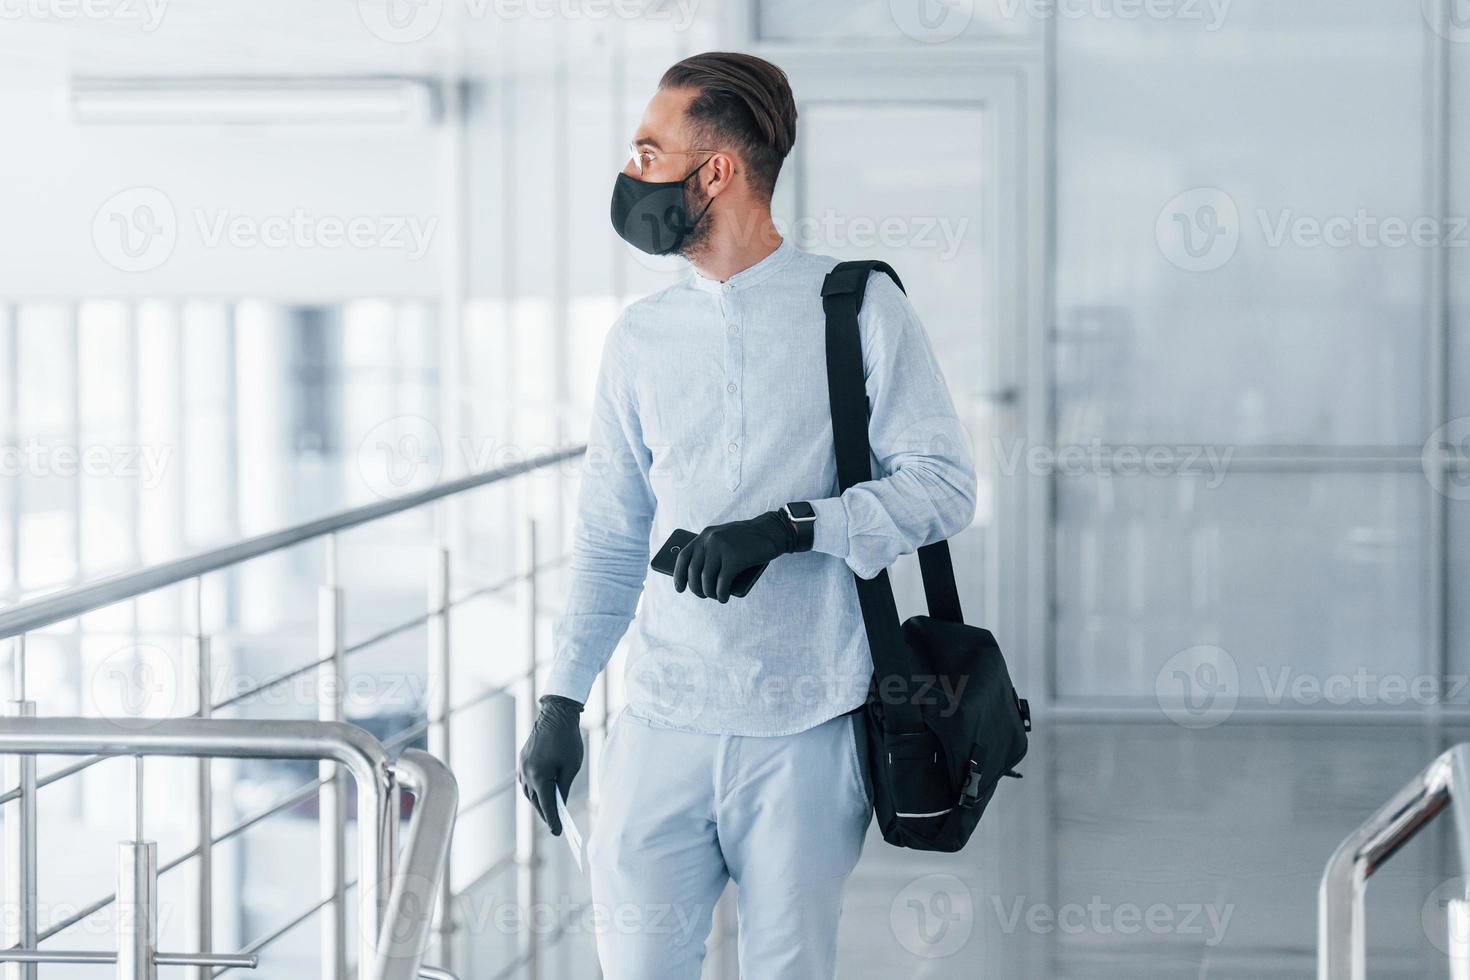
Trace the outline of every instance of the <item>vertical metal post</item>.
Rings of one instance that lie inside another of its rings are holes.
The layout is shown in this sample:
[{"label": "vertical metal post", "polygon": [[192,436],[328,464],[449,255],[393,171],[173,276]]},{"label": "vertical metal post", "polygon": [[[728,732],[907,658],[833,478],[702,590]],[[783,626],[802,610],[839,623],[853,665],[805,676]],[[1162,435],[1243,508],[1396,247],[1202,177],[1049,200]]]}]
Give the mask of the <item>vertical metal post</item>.
[{"label": "vertical metal post", "polygon": [[[521,948],[526,980],[539,980],[537,923],[538,835],[537,819],[530,803],[523,794],[517,793],[515,819],[517,866],[517,894],[523,925]],[[522,553],[524,557],[521,595],[525,620],[525,674],[520,685],[521,694],[516,703],[516,746],[522,745],[529,736],[537,711],[537,568],[539,564],[536,520],[530,517],[525,524]]]},{"label": "vertical metal post", "polygon": [[[346,835],[348,816],[345,774],[337,763],[323,761],[318,768],[323,784],[319,796],[319,843],[322,898],[327,901],[321,912],[321,980],[347,980]],[[326,538],[325,582],[319,589],[318,622],[318,658],[324,661],[318,672],[318,699],[319,721],[343,721],[344,639],[344,596],[338,582],[338,543],[336,533]],[[360,869],[359,893],[367,897],[376,891],[367,875],[368,869]],[[365,833],[370,815],[361,813],[359,833]],[[359,932],[367,933],[372,923],[359,922]]]},{"label": "vertical metal post", "polygon": [[[4,821],[3,847],[4,861],[3,890],[3,918],[0,922],[0,944],[35,949],[38,939],[37,874],[36,755],[6,755],[4,759],[4,788],[16,787],[20,792],[13,811]],[[24,699],[24,643],[16,645],[18,699],[5,704],[5,714],[9,717],[35,717],[36,703]],[[36,980],[39,968],[33,963],[10,963],[3,966],[4,980]]]},{"label": "vertical metal post", "polygon": [[1450,899],[1446,907],[1447,921],[1447,948],[1449,959],[1449,980],[1470,980],[1470,901],[1464,898]]},{"label": "vertical metal post", "polygon": [[26,635],[21,635],[13,638],[12,645],[12,653],[13,695],[12,700],[21,701],[26,699]]},{"label": "vertical metal post", "polygon": [[[427,713],[429,721],[428,751],[452,768],[451,745],[451,693],[452,689],[451,638],[451,551],[441,546],[433,556],[429,587],[428,654],[428,682]],[[455,930],[452,876],[453,858],[452,841],[438,899],[438,921],[436,927],[439,946],[439,966],[453,972],[453,935]],[[441,510],[441,519],[448,516]]]},{"label": "vertical metal post", "polygon": [[[195,947],[200,953],[213,950],[213,883],[212,758],[202,756],[197,760],[196,791],[196,845],[198,854],[195,887],[196,930]],[[209,719],[212,713],[212,663],[210,638],[204,633],[203,606],[204,580],[200,577],[193,580],[192,638],[194,645],[197,676],[198,718]],[[213,968],[200,966],[192,969],[193,980],[212,980]]]},{"label": "vertical metal post", "polygon": [[117,980],[157,980],[156,962],[158,922],[157,903],[157,844],[143,839],[143,758],[135,757],[135,824],[133,840],[121,842],[119,848],[118,886],[116,891],[118,934]]}]

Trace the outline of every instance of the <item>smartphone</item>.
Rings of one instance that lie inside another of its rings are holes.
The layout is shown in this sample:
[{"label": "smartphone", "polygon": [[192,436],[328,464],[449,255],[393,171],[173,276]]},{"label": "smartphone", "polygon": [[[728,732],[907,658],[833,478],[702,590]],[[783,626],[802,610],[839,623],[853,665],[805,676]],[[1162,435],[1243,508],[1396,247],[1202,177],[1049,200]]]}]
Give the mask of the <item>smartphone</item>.
[{"label": "smartphone", "polygon": [[[675,529],[651,560],[650,566],[654,571],[673,576],[679,552],[695,538],[696,534],[684,529]],[[733,580],[731,587],[731,596],[744,598],[767,567],[767,562],[745,570]]]}]

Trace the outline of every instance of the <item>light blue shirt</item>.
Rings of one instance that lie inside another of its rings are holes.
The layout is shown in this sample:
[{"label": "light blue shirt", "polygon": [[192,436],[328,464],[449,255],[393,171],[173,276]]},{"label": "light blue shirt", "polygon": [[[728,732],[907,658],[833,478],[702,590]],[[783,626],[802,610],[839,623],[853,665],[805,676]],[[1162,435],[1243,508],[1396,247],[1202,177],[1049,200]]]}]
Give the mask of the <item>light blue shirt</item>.
[{"label": "light blue shirt", "polygon": [[[605,339],[581,488],[566,607],[554,628],[555,659],[544,692],[583,701],[632,621],[624,690],[629,712],[651,723],[700,733],[774,736],[806,730],[864,703],[873,668],[851,573],[870,579],[900,556],[965,529],[974,517],[976,482],[970,447],[924,329],[903,293],[882,273],[871,276],[860,316],[875,478],[839,495],[829,411],[821,285],[836,259],[808,254],[784,242],[767,258],[722,283],[696,274],[628,307]],[[677,527],[697,532],[710,525],[751,518],[793,501],[811,501],[816,513],[814,550],[776,558],[747,596],[724,603],[674,591],[673,578],[647,570],[651,555]]]}]

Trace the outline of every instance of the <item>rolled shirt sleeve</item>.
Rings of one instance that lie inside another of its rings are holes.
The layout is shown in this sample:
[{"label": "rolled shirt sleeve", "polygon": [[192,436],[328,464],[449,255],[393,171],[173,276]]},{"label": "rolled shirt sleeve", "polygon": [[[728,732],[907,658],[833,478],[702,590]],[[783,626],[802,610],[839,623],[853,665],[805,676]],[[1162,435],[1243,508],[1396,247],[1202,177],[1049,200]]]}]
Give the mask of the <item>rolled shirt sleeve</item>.
[{"label": "rolled shirt sleeve", "polygon": [[867,393],[871,411],[869,434],[875,478],[855,485],[839,495],[811,502],[816,515],[813,550],[843,559],[858,576],[870,580],[899,557],[920,547],[955,535],[973,521],[976,502],[976,476],[968,434],[961,424],[925,330],[903,292],[885,274],[875,273],[870,279],[859,320]]},{"label": "rolled shirt sleeve", "polygon": [[578,514],[573,535],[569,590],[565,610],[553,626],[554,660],[544,692],[586,702],[596,678],[611,657],[634,616],[643,589],[649,555],[649,538],[655,503],[649,479],[651,456],[644,443],[626,352],[627,314],[611,330],[604,344],[579,495]]}]

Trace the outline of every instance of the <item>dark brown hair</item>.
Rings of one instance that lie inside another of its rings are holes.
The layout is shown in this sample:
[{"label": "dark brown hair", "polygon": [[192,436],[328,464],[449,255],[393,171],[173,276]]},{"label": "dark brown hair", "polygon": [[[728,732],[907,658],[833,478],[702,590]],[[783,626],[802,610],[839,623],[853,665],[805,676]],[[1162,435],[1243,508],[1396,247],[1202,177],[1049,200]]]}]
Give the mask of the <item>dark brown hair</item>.
[{"label": "dark brown hair", "polygon": [[748,54],[729,52],[709,52],[688,57],[668,69],[660,81],[660,88],[690,88],[699,90],[686,112],[695,139],[724,141],[734,145],[749,170],[747,181],[755,192],[770,199],[783,162],[795,143],[797,111],[785,71],[770,62]]}]

